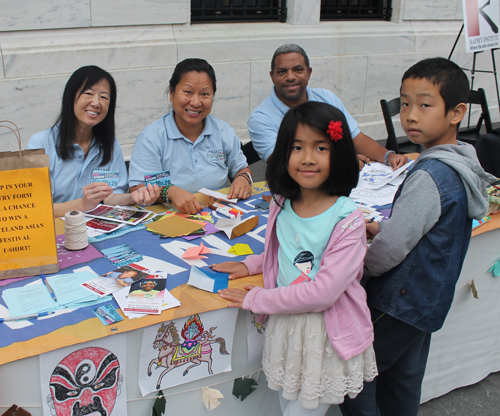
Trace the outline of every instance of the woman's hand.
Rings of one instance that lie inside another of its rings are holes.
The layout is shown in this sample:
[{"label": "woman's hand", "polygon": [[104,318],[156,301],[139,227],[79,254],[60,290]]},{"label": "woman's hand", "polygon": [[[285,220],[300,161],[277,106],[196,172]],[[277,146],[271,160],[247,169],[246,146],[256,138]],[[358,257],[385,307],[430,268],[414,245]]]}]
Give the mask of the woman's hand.
[{"label": "woman's hand", "polygon": [[83,197],[81,198],[82,206],[82,211],[88,211],[95,208],[98,204],[112,194],[113,190],[110,186],[103,182],[95,182],[87,185],[83,187]]},{"label": "woman's hand", "polygon": [[142,187],[130,193],[132,200],[135,204],[144,205],[151,205],[155,203],[158,198],[160,194],[160,189],[157,184],[153,185],[149,184],[145,187]]},{"label": "woman's hand", "polygon": [[251,195],[252,189],[247,178],[242,175],[235,178],[232,183],[230,189],[228,196],[229,199],[235,198],[242,199],[248,199]]},{"label": "woman's hand", "polygon": [[229,273],[229,279],[231,280],[240,278],[250,275],[247,266],[241,262],[229,261],[229,262],[220,263],[211,265],[210,268],[218,272]]},{"label": "woman's hand", "polygon": [[253,285],[248,285],[244,286],[245,290],[237,289],[229,289],[219,290],[219,294],[221,298],[234,302],[227,305],[230,307],[235,307],[242,308],[243,302],[248,292],[256,286]]},{"label": "woman's hand", "polygon": [[379,230],[380,224],[376,222],[369,222],[369,220],[367,220],[365,221],[367,237],[373,239],[379,232]]},{"label": "woman's hand", "polygon": [[202,207],[198,200],[190,193],[182,189],[175,186],[171,186],[168,191],[168,198],[172,203],[176,209],[178,209],[181,213],[190,214],[196,214],[202,210]]}]

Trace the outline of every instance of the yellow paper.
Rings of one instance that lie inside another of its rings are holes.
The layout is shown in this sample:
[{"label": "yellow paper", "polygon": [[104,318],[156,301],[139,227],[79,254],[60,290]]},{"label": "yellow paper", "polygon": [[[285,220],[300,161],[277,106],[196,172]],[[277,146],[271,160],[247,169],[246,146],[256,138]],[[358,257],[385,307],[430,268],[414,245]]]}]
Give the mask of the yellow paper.
[{"label": "yellow paper", "polygon": [[242,255],[246,255],[253,254],[252,250],[248,244],[238,243],[237,243],[228,250],[229,253],[234,254],[239,256]]},{"label": "yellow paper", "polygon": [[0,171],[0,259],[0,270],[10,270],[54,264],[58,264],[55,234],[53,210],[49,171],[48,167],[27,169]]}]

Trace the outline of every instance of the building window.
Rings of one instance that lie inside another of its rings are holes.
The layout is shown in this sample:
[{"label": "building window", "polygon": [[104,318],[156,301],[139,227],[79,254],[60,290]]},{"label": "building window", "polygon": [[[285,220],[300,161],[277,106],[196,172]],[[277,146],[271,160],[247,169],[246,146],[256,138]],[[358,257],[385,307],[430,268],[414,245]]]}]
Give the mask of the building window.
[{"label": "building window", "polygon": [[389,21],[391,19],[392,11],[392,5],[391,0],[321,0],[321,11],[320,20],[326,21],[329,20],[385,20]]},{"label": "building window", "polygon": [[191,0],[191,23],[222,22],[267,21],[282,22],[286,22],[286,0]]}]

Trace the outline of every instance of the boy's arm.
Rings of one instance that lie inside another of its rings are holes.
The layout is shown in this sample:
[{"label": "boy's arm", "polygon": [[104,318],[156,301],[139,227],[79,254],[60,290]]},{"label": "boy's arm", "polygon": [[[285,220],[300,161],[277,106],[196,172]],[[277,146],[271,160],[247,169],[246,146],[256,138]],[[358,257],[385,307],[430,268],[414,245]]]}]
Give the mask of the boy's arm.
[{"label": "boy's arm", "polygon": [[391,217],[386,221],[380,224],[380,230],[369,247],[365,259],[365,277],[379,276],[390,270],[402,262],[408,254],[417,244],[422,236],[430,230],[438,220],[441,213],[440,196],[435,183],[427,172],[420,170],[408,178],[400,196],[393,207]]}]

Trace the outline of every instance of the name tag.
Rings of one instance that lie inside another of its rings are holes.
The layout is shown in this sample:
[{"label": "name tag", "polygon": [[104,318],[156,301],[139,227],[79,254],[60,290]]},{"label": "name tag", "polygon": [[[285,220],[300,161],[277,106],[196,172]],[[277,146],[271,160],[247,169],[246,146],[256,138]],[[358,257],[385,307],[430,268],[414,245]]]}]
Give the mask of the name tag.
[{"label": "name tag", "polygon": [[213,162],[225,161],[224,160],[224,154],[223,149],[220,149],[216,150],[209,150],[207,153],[207,157],[208,161]]}]

